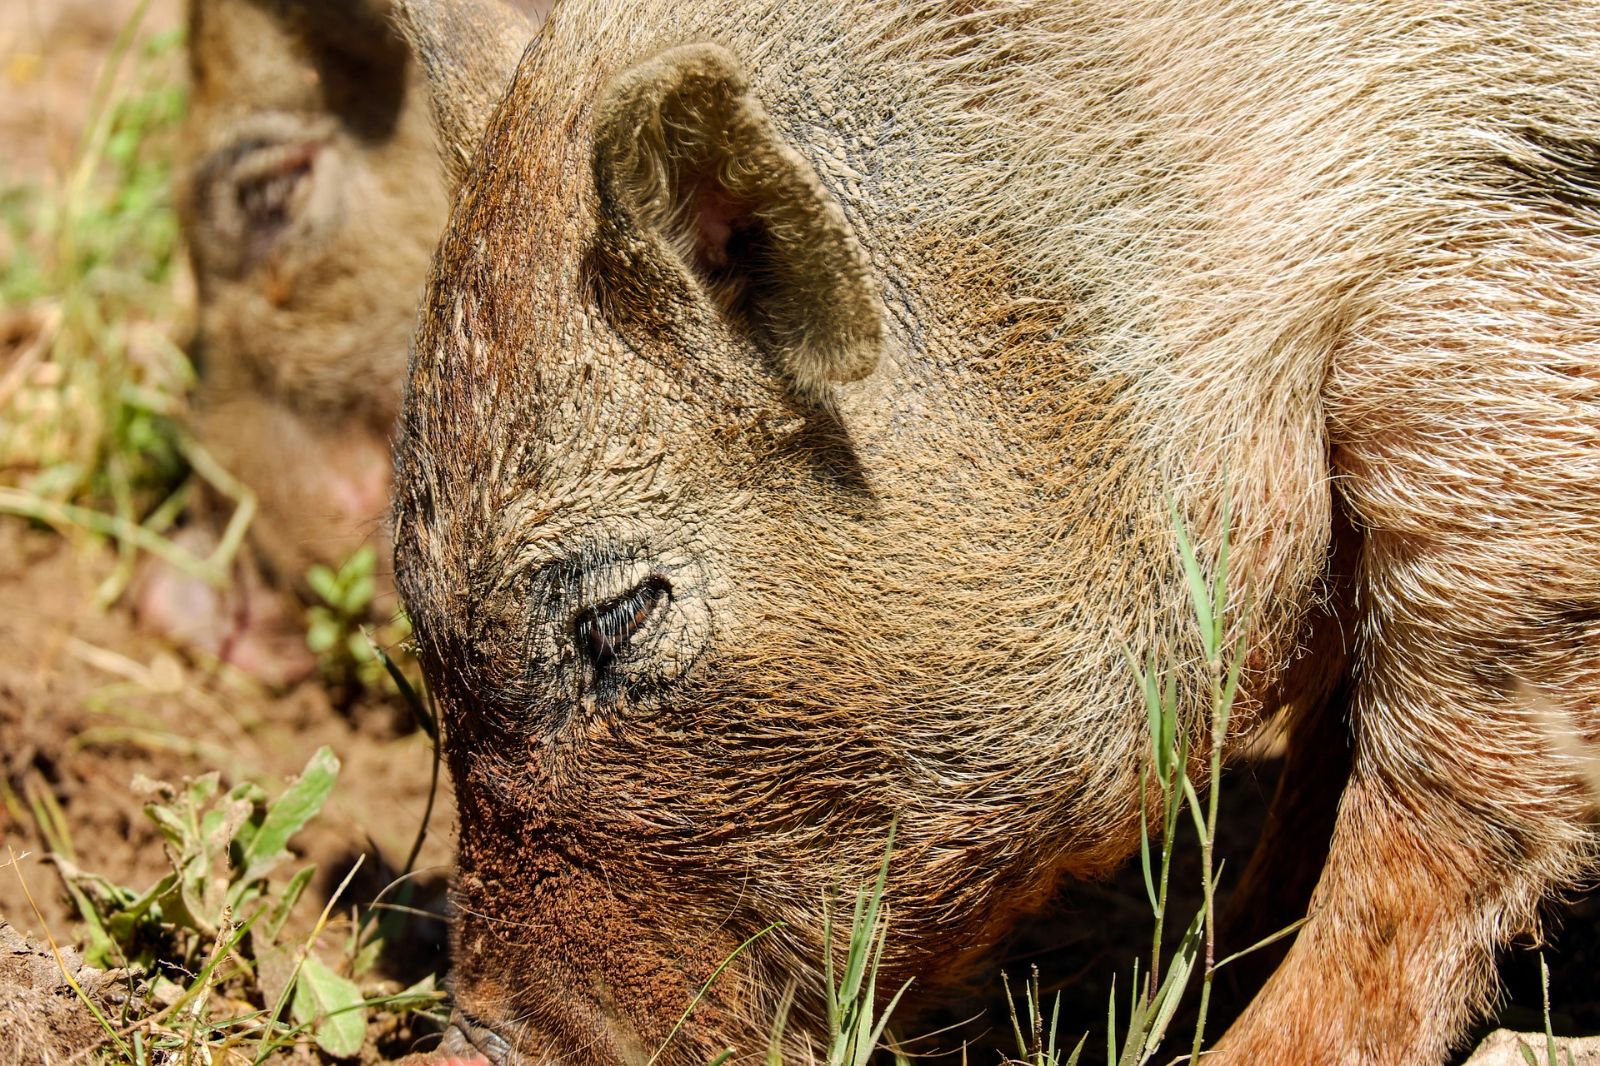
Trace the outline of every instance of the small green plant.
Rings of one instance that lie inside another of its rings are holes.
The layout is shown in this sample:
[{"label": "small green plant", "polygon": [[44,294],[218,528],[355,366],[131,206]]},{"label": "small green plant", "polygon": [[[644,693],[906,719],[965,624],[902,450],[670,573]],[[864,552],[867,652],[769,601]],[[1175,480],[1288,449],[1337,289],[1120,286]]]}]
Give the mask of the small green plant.
[{"label": "small green plant", "polygon": [[[1176,667],[1163,668],[1151,658],[1141,664],[1129,656],[1143,695],[1151,747],[1150,766],[1141,772],[1142,793],[1154,801],[1161,816],[1159,834],[1152,833],[1148,820],[1149,802],[1141,808],[1141,870],[1154,921],[1150,960],[1142,975],[1135,960],[1127,1013],[1119,1030],[1115,988],[1108,1008],[1106,1061],[1124,1066],[1141,1066],[1155,1057],[1196,971],[1200,974],[1198,1008],[1188,1061],[1200,1059],[1214,978],[1221,967],[1295,932],[1298,922],[1227,958],[1216,958],[1216,890],[1221,869],[1215,851],[1221,788],[1222,758],[1244,658],[1244,627],[1228,616],[1229,506],[1224,501],[1220,541],[1209,577],[1175,505],[1172,512],[1174,534],[1202,649],[1205,693],[1208,700],[1203,749],[1207,762],[1204,789],[1197,787],[1190,775],[1193,738],[1182,720]],[[1202,905],[1187,926],[1170,958],[1163,959],[1174,845],[1185,822],[1191,825],[1201,848]]]},{"label": "small green plant", "polygon": [[394,692],[393,676],[379,652],[379,647],[397,647],[411,636],[409,620],[400,612],[370,636],[363,625],[371,614],[376,587],[376,551],[369,542],[357,550],[336,570],[318,563],[307,572],[307,583],[320,602],[307,609],[307,646],[318,658],[320,672],[329,682],[372,690],[382,686]]},{"label": "small green plant", "polygon": [[[830,1036],[826,1066],[865,1066],[884,1036],[888,1021],[911,982],[902,985],[880,1012],[874,1012],[879,967],[888,935],[889,913],[884,899],[895,831],[891,826],[883,859],[873,883],[857,891],[844,963],[836,984],[831,950],[824,957],[825,982],[829,993],[826,1018]],[[833,944],[833,924],[829,914],[824,924],[824,944]]]},{"label": "small green plant", "polygon": [[[902,985],[880,1012],[876,1008],[878,973],[888,932],[888,911],[885,901],[889,864],[892,856],[894,829],[891,825],[885,853],[873,883],[857,890],[842,970],[836,967],[831,949],[833,934],[831,911],[825,911],[824,942],[829,948],[824,954],[825,1001],[827,1036],[826,1066],[867,1066],[885,1037],[890,1017],[911,982]],[[738,945],[712,972],[646,1065],[651,1066],[658,1060],[718,978],[745,950],[783,925],[774,922]],[[767,1066],[783,1066],[782,1041],[793,996],[792,986],[784,994],[770,1032],[766,1056]],[[713,1059],[708,1066],[724,1066],[738,1051],[730,1046]],[[908,1066],[905,1057],[896,1051],[892,1053],[897,1066]]]},{"label": "small green plant", "polygon": [[272,878],[291,858],[290,841],[321,809],[335,783],[340,764],[325,747],[314,754],[297,780],[271,801],[257,784],[243,783],[223,792],[216,772],[178,786],[143,782],[151,798],[144,811],[162,834],[172,871],[142,892],[83,871],[57,848],[56,864],[86,926],[85,960],[92,965],[124,967],[144,977],[143,995],[129,1001],[145,1004],[146,1012],[106,1031],[127,1062],[140,1062],[140,1052],[253,1047],[255,1062],[308,1038],[329,1055],[358,1055],[366,1041],[368,1012],[378,1008],[394,1014],[436,1007],[440,998],[431,976],[396,996],[368,997],[358,983],[376,955],[373,924],[353,924],[343,966],[332,966],[312,950],[328,923],[342,886],[307,935],[290,935],[290,919],[316,871],[304,865],[285,881]]}]

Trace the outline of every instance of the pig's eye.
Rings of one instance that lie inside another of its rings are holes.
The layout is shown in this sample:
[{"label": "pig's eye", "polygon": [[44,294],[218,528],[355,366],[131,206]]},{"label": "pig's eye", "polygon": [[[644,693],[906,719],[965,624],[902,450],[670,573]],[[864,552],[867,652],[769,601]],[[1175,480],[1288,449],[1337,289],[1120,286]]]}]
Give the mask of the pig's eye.
[{"label": "pig's eye", "polygon": [[309,143],[258,150],[241,161],[234,173],[234,192],[237,208],[247,225],[251,239],[268,244],[290,223],[295,206],[293,201],[303,182],[309,177],[319,145]]},{"label": "pig's eye", "polygon": [[624,595],[593,608],[584,610],[574,619],[573,634],[576,645],[597,672],[606,670],[628,647],[631,642],[671,600],[671,585],[664,577],[653,575]]},{"label": "pig's eye", "polygon": [[256,119],[257,131],[208,156],[194,175],[196,224],[193,235],[197,252],[212,271],[237,279],[257,268],[282,242],[305,243],[313,187],[331,186],[317,178],[318,169],[330,165],[326,132],[291,117],[269,114]]}]

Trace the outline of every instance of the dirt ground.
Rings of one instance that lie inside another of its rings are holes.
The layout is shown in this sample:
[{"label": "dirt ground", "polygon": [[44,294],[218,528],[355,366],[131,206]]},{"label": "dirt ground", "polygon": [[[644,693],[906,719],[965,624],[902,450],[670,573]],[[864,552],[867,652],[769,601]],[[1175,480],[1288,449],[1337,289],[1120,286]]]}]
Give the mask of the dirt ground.
[{"label": "dirt ground", "polygon": [[[0,815],[0,918],[38,943],[73,943],[79,927],[27,804],[46,793],[61,806],[78,863],[122,883],[144,888],[168,870],[159,835],[144,815],[135,777],[172,781],[220,769],[224,784],[255,779],[275,794],[320,745],[331,746],[344,766],[324,813],[296,838],[297,850],[320,871],[302,913],[312,918],[360,856],[363,866],[344,898],[350,904],[369,902],[389,883],[422,826],[432,763],[432,745],[393,707],[371,702],[341,711],[314,682],[276,696],[240,676],[204,671],[139,631],[122,611],[96,612],[92,591],[111,563],[106,552],[78,549],[58,536],[0,518],[0,777],[8,791]],[[387,972],[403,984],[444,965],[443,923],[418,919],[408,927],[404,953],[390,960]],[[445,782],[419,863],[423,900],[439,909],[450,850],[451,807]],[[60,1035],[99,1033],[69,998],[54,1024]],[[5,989],[0,988],[0,1046],[6,1042]],[[59,981],[47,1003],[62,999]]]},{"label": "dirt ground", "polygon": [[[220,769],[224,783],[255,779],[274,792],[323,744],[337,752],[344,768],[325,813],[298,839],[306,858],[319,864],[314,903],[320,907],[359,855],[366,857],[350,901],[372,899],[407,853],[423,821],[432,757],[430,744],[397,709],[376,700],[341,708],[314,682],[277,694],[236,675],[206,668],[138,630],[126,611],[94,609],[93,592],[113,562],[106,550],[0,517],[0,821],[0,1066],[39,1060],[7,1039],[6,992],[36,1006],[31,1019],[66,1045],[81,1047],[98,1031],[54,983],[58,963],[36,952],[49,938],[67,946],[77,935],[75,919],[29,809],[35,803],[59,803],[79,863],[124,883],[146,886],[165,869],[159,836],[141,812],[136,776],[170,780]],[[67,171],[99,63],[136,0],[0,0],[0,178],[51,183]],[[1137,869],[1109,884],[1078,886],[1067,892],[1061,916],[1021,935],[1004,962],[1014,978],[1039,964],[1047,992],[1064,989],[1063,1034],[1102,1029],[1112,974],[1125,982],[1134,956],[1147,948],[1149,917]],[[1559,1033],[1600,1033],[1600,924],[1592,898],[1550,912],[1552,1021]],[[1225,854],[1241,870],[1258,825],[1274,768],[1242,768],[1228,781]],[[950,1052],[964,1037],[1010,1051],[997,980],[949,1016],[955,1030],[911,1045],[920,1053]],[[1542,1026],[1537,954],[1523,949],[1506,959],[1507,1006],[1494,1024],[1528,1030]],[[436,900],[450,854],[452,814],[446,781],[420,861]],[[420,919],[411,932],[409,957],[392,962],[399,979],[442,965],[443,926]],[[179,0],[154,0],[148,19],[155,28],[178,25]],[[113,992],[114,980],[86,973],[82,980]],[[1174,913],[1192,914],[1196,900],[1179,898]],[[1097,1061],[1104,1049],[1091,1047],[1084,1061]]]},{"label": "dirt ground", "polygon": [[[93,589],[110,561],[100,553],[79,551],[57,536],[0,519],[0,757],[11,800],[0,813],[0,853],[16,852],[17,866],[0,876],[0,915],[36,938],[49,930],[70,935],[74,919],[25,805],[43,789],[61,805],[80,864],[132,885],[150,884],[166,869],[158,833],[142,813],[143,798],[132,786],[136,776],[169,781],[220,769],[224,784],[255,779],[275,793],[324,744],[342,760],[340,779],[323,814],[296,839],[318,867],[324,893],[330,892],[359,855],[373,882],[403,862],[422,823],[429,787],[433,748],[396,707],[372,702],[338,710],[316,682],[277,696],[235,673],[207,672],[141,632],[122,611],[95,612]],[[420,865],[439,879],[449,860],[450,803],[447,783],[438,799]],[[39,911],[25,898],[24,881]]]},{"label": "dirt ground", "polygon": [[[359,858],[361,867],[342,900],[352,905],[370,901],[388,884],[422,828],[433,762],[432,745],[401,708],[373,699],[342,707],[316,682],[273,693],[244,676],[198,663],[139,630],[125,609],[96,610],[94,592],[115,562],[106,547],[0,517],[0,1064],[49,1061],[50,1047],[84,1049],[101,1032],[61,979],[63,966],[45,949],[52,940],[65,950],[66,971],[110,1005],[122,994],[118,976],[80,970],[70,947],[82,929],[48,854],[33,811],[58,806],[69,837],[64,843],[80,866],[126,886],[146,887],[170,869],[135,779],[175,781],[216,770],[225,786],[250,779],[275,795],[321,745],[330,746],[342,762],[340,779],[321,815],[294,840],[302,859],[317,863],[318,875],[300,910],[313,918]],[[67,179],[103,61],[139,0],[0,0],[0,184],[52,189]],[[446,778],[418,864],[421,904],[441,909],[453,817]],[[386,974],[404,982],[444,968],[443,922],[417,917],[406,930],[405,949],[383,964]],[[142,29],[144,38],[179,26],[181,0],[151,0]],[[6,347],[0,343],[0,377],[5,371]]]}]

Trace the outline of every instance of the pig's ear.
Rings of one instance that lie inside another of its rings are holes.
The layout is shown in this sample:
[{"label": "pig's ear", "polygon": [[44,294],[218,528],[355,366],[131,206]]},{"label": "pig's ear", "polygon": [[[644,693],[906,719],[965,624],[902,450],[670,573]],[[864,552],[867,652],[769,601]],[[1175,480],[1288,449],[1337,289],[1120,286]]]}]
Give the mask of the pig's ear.
[{"label": "pig's ear", "polygon": [[880,346],[882,310],[863,255],[840,209],[807,162],[783,140],[754,96],[734,55],[715,44],[680,45],[622,74],[608,88],[596,112],[596,175],[606,212],[654,237],[723,308],[772,347],[792,388],[807,399],[824,400],[830,383],[861,379],[875,367]]},{"label": "pig's ear", "polygon": [[419,59],[426,74],[440,147],[451,190],[458,188],[494,109],[510,82],[534,28],[527,17],[501,0],[397,0],[394,11],[397,23]]}]

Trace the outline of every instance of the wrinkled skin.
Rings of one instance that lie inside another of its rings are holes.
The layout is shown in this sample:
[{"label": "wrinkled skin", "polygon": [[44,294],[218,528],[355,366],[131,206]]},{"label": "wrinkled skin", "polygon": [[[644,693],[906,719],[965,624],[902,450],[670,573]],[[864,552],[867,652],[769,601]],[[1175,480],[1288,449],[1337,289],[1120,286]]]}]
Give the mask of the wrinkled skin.
[{"label": "wrinkled skin", "polygon": [[[883,987],[914,978],[922,1003],[953,989],[1064,878],[1103,875],[1136,848],[1146,723],[1125,651],[1172,672],[1203,777],[1206,679],[1171,526],[1176,509],[1211,564],[1231,514],[1229,625],[1244,657],[1230,749],[1287,706],[1317,724],[1347,723],[1348,776],[1307,925],[1277,972],[1208,1063],[1438,1063],[1491,994],[1494,951],[1534,922],[1538,902],[1592,868],[1582,764],[1600,721],[1600,210],[1600,19],[1593,3],[1470,3],[1451,21],[1414,17],[1407,4],[1114,3],[856,5],[570,0],[528,48],[491,1],[408,0],[403,18],[434,84],[441,139],[462,186],[427,284],[396,455],[396,572],[445,715],[460,813],[454,1051],[502,1062],[645,1062],[720,961],[756,933],[656,1061],[759,1058],[784,988],[794,986],[789,1053],[818,1051],[821,972],[827,900],[868,880],[895,825]],[[1302,730],[1290,757],[1317,762]]]}]

